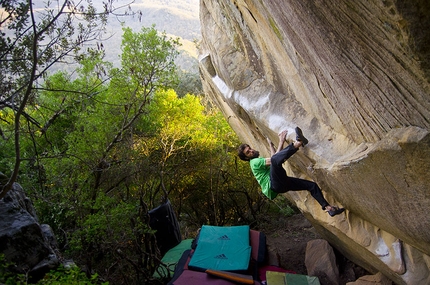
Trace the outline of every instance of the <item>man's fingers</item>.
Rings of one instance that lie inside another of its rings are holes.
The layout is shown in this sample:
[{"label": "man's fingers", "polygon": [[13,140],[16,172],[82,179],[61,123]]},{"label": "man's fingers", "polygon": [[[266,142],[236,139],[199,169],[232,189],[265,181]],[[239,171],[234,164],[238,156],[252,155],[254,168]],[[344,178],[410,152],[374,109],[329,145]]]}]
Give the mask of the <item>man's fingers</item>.
[{"label": "man's fingers", "polygon": [[286,136],[288,132],[288,130],[285,130],[280,133],[278,135],[280,139],[285,139]]}]

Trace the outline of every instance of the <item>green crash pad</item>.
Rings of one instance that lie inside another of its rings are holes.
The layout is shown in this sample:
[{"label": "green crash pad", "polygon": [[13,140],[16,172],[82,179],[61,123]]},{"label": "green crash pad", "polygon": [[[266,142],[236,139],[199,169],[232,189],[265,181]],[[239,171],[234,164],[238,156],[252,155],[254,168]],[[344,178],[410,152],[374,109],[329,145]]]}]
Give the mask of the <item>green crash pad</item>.
[{"label": "green crash pad", "polygon": [[268,271],[266,273],[267,285],[320,285],[319,279],[317,277],[297,274],[284,273],[280,272]]},{"label": "green crash pad", "polygon": [[209,269],[215,270],[236,271],[246,271],[249,266],[251,252],[250,239],[250,231],[249,226],[210,226],[204,225],[200,232],[196,249],[192,256],[188,267],[193,270],[202,271]]},{"label": "green crash pad", "polygon": [[175,269],[176,265],[184,252],[185,251],[192,248],[191,247],[191,246],[193,239],[187,239],[182,241],[178,244],[178,245],[174,247],[167,252],[166,253],[161,260],[162,263],[166,265],[168,269],[167,270],[165,266],[161,265],[160,265],[155,272],[154,271],[153,277],[157,278],[164,277],[172,277]]}]

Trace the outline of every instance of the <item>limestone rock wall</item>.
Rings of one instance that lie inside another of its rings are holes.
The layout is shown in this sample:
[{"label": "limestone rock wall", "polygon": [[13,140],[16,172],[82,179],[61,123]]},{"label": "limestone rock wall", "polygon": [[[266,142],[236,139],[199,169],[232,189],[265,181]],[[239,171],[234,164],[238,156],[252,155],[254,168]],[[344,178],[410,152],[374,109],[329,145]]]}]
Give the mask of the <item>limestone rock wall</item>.
[{"label": "limestone rock wall", "polygon": [[288,128],[292,140],[295,126],[300,126],[310,141],[309,145],[293,156],[285,166],[291,175],[312,180],[319,184],[330,202],[347,208],[346,214],[331,219],[305,191],[287,194],[327,240],[353,261],[371,271],[379,271],[399,284],[430,284],[430,188],[430,83],[430,2],[422,0],[402,1],[330,0],[275,1],[263,0],[200,0],[202,38],[199,58],[201,75],[205,91],[221,109],[240,138],[266,155],[270,154],[264,136],[276,142],[278,131]]}]

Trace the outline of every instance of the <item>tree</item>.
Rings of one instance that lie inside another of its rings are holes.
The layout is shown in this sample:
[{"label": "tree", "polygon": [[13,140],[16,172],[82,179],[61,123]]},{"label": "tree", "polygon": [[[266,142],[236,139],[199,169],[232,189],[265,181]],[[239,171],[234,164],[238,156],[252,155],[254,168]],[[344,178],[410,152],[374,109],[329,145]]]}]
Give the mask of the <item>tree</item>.
[{"label": "tree", "polygon": [[[152,154],[148,156],[152,162],[152,179],[159,179],[159,187],[150,195],[161,195],[168,198],[176,207],[178,215],[187,221],[187,225],[200,225],[204,224],[221,225],[233,223],[239,219],[245,222],[250,221],[249,213],[254,214],[252,208],[255,203],[261,203],[261,197],[259,197],[255,180],[250,178],[250,169],[244,165],[236,162],[236,146],[240,143],[220,111],[210,107],[203,97],[188,94],[180,98],[173,90],[156,93],[148,109],[148,115],[143,117],[146,128],[144,132],[153,138],[151,144],[152,148],[148,149],[148,139],[144,137],[135,140],[135,146]],[[146,176],[150,175],[147,171]]]},{"label": "tree", "polygon": [[[35,118],[54,117],[53,111],[61,109],[61,114],[44,134],[34,141],[38,148],[28,150],[40,161],[48,183],[43,185],[43,198],[36,201],[42,217],[56,218],[48,221],[56,230],[61,229],[68,234],[77,261],[86,265],[89,270],[103,266],[110,267],[109,262],[114,262],[120,266],[121,270],[116,267],[109,271],[110,277],[143,280],[154,265],[156,249],[147,221],[147,205],[143,199],[146,190],[140,185],[136,177],[145,175],[147,171],[139,166],[145,156],[136,150],[135,143],[137,137],[147,135],[136,131],[142,119],[147,113],[156,93],[176,84],[174,59],[177,52],[175,40],[168,38],[151,27],[135,33],[129,29],[124,29],[122,63],[121,68],[113,68],[98,56],[82,57],[80,61],[81,66],[73,78],[62,71],[47,78],[38,98]],[[124,270],[134,271],[136,273],[121,275]],[[68,90],[74,92],[52,92],[59,89]],[[29,174],[32,169],[25,169]],[[100,254],[106,257],[100,259]]]},{"label": "tree", "polygon": [[[22,127],[25,122],[40,130],[44,129],[44,124],[30,116],[26,110],[27,105],[34,104],[38,90],[47,72],[57,64],[67,62],[69,58],[78,58],[89,51],[84,49],[84,45],[99,39],[104,30],[107,17],[110,13],[114,13],[113,0],[108,0],[103,4],[104,9],[99,14],[96,10],[91,1],[86,2],[82,1],[75,3],[71,1],[48,1],[42,9],[37,9],[36,4],[30,0],[3,0],[1,4],[2,16],[0,20],[1,31],[0,36],[0,110],[3,114],[2,119],[13,127],[10,133],[0,130],[3,140],[14,140],[14,165],[7,183],[0,188],[0,198],[4,197],[16,180],[19,172],[21,162],[26,158],[22,156],[20,142],[20,138],[23,131]],[[55,118],[47,119],[48,124]]]},{"label": "tree", "polygon": [[[198,95],[203,94],[203,89],[202,84],[200,78],[200,74],[197,72],[190,71],[186,71],[181,69],[178,70],[179,84],[174,88],[179,97],[183,97],[187,94],[191,94]],[[198,70],[198,67],[194,69]]]}]

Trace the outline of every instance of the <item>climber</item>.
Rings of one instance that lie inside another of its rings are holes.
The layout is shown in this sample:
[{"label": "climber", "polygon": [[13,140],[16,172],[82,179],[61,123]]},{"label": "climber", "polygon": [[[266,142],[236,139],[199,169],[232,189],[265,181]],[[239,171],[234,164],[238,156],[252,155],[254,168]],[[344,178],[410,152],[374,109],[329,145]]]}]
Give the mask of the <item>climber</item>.
[{"label": "climber", "polygon": [[321,206],[323,210],[327,211],[330,216],[334,216],[342,213],[345,209],[330,205],[325,199],[318,185],[311,181],[287,176],[286,172],[282,165],[287,159],[297,152],[300,146],[304,147],[309,141],[304,137],[300,128],[296,126],[296,141],[283,148],[287,133],[286,130],[278,134],[279,142],[277,151],[269,138],[267,138],[271,153],[271,158],[260,158],[258,151],[253,149],[247,144],[241,144],[238,150],[238,155],[241,160],[249,161],[251,169],[256,179],[260,185],[264,194],[270,199],[274,199],[279,193],[284,193],[290,191],[308,190]]}]

